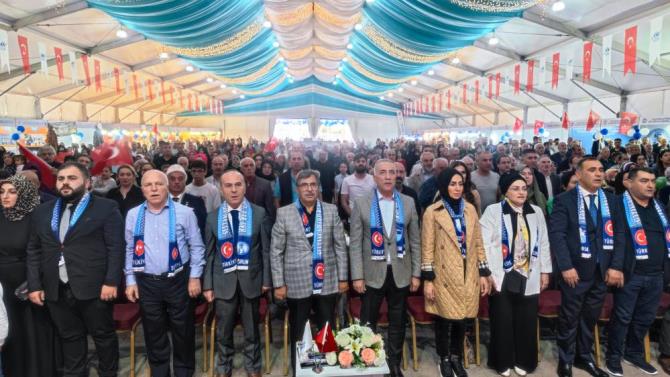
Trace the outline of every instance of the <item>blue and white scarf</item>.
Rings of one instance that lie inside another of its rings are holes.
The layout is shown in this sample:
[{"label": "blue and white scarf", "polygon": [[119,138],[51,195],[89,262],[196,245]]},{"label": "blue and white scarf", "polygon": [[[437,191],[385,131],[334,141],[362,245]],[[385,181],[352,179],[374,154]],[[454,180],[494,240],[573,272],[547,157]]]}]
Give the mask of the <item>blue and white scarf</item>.
[{"label": "blue and white scarf", "polygon": [[[623,196],[623,202],[627,220],[630,230],[635,251],[635,256],[637,260],[644,260],[648,259],[648,244],[645,230],[644,229],[632,198],[628,191],[626,191]],[[668,224],[668,220],[660,204],[654,199],[652,199],[657,213],[663,225],[667,252],[670,258],[670,229]]]},{"label": "blue and white scarf", "polygon": [[325,264],[324,264],[322,244],[323,215],[321,202],[317,200],[314,229],[311,229],[309,222],[309,218],[302,204],[297,200],[295,205],[299,213],[306,237],[309,238],[313,237],[312,244],[312,276],[313,294],[320,294],[323,288],[325,272]]},{"label": "blue and white scarf", "polygon": [[[371,251],[371,259],[375,261],[386,260],[384,245],[384,225],[379,203],[379,195],[375,188],[370,209]],[[404,221],[404,211],[401,199],[398,192],[394,190],[393,195],[395,210],[396,244],[397,258],[403,259],[405,252]]]},{"label": "blue and white scarf", "polygon": [[[602,234],[603,236],[603,250],[613,250],[614,246],[614,230],[607,199],[603,189],[598,189],[599,206],[601,214],[603,226]],[[586,220],[585,201],[579,185],[576,186],[577,194],[578,219],[579,225],[579,232],[581,248],[581,254],[582,258],[589,259],[591,258],[591,252],[589,244]]]},{"label": "blue and white scarf", "polygon": [[452,219],[456,233],[457,238],[459,245],[462,258],[466,258],[467,254],[466,237],[466,225],[464,215],[465,202],[463,198],[460,198],[458,212],[454,212],[454,211],[446,200],[443,199],[443,204]]},{"label": "blue and white scarf", "polygon": [[253,220],[253,209],[245,197],[242,203],[239,213],[239,222],[238,239],[234,240],[234,231],[227,217],[229,210],[228,204],[224,201],[219,208],[217,219],[217,249],[220,251],[223,271],[226,273],[238,270],[248,270],[251,245]]},{"label": "blue and white scarf", "polygon": [[[58,198],[54,206],[52,213],[51,225],[51,229],[56,239],[62,244],[65,241],[60,239],[60,227],[61,211],[63,202],[62,198]],[[90,193],[85,193],[79,202],[70,218],[68,229],[68,232],[77,222],[83,213],[86,209],[90,201]]]},{"label": "blue and white scarf", "polygon": [[[173,277],[183,269],[183,265],[176,236],[176,214],[175,205],[172,200],[168,200],[169,224],[168,269],[167,277]],[[145,268],[145,254],[144,231],[145,219],[147,208],[146,200],[140,207],[138,213],[134,233],[134,246],[133,263],[132,267],[134,272],[143,272]]]},{"label": "blue and white scarf", "polygon": [[[505,199],[501,203],[501,222],[502,226],[501,233],[503,265],[504,272],[510,272],[514,266],[514,262],[512,253],[510,251],[509,234],[506,228],[506,225],[504,217],[504,210],[505,206],[510,206]],[[529,272],[532,260],[537,260],[539,253],[539,227],[537,227],[536,233],[535,244],[531,254],[531,262],[527,265],[529,265]],[[524,219],[520,219],[516,221],[523,220]]]}]

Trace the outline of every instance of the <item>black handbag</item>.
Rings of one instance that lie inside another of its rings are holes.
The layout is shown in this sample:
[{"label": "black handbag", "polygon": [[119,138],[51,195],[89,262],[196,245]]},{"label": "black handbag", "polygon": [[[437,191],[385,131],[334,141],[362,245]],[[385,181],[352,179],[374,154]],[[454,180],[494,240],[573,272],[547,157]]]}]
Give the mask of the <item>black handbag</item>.
[{"label": "black handbag", "polygon": [[524,294],[526,288],[527,278],[521,274],[517,271],[513,269],[505,274],[501,288],[501,292],[506,292],[516,294]]}]

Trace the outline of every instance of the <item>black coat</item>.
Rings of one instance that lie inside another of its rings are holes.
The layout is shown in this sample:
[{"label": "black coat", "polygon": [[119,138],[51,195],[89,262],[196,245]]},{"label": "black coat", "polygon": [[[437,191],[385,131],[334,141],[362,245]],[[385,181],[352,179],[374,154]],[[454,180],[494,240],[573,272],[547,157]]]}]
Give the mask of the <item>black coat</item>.
[{"label": "black coat", "polygon": [[202,239],[205,240],[205,230],[207,218],[207,212],[205,204],[203,199],[194,195],[184,193],[181,198],[180,203],[193,209],[194,212],[197,219],[199,229],[200,229]]},{"label": "black coat", "polygon": [[116,286],[120,285],[125,257],[124,242],[124,226],[117,204],[113,201],[91,195],[90,202],[78,221],[68,232],[62,245],[51,230],[51,221],[55,200],[40,205],[32,214],[32,231],[27,250],[27,277],[29,292],[44,290],[46,300],[57,300],[59,283],[59,262],[62,251],[65,260],[70,286],[75,297],[80,300],[99,298],[102,285]]}]

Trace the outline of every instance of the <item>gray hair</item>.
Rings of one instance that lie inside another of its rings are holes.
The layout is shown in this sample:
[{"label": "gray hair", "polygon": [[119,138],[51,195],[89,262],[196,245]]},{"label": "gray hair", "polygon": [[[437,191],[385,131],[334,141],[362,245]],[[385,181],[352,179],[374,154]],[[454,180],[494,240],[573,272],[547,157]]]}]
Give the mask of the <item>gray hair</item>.
[{"label": "gray hair", "polygon": [[143,174],[141,181],[141,185],[149,174],[156,174],[159,176],[166,186],[168,186],[168,182],[169,182],[167,174],[166,175],[163,171],[156,169],[152,169]]},{"label": "gray hair", "polygon": [[433,168],[437,168],[440,163],[444,163],[445,167],[449,165],[449,161],[446,158],[440,157],[433,160],[433,165],[432,163]]},{"label": "gray hair", "polygon": [[246,157],[241,160],[240,161],[240,165],[246,161],[250,161],[253,165],[255,169],[256,166],[256,163],[254,159],[250,157]]},{"label": "gray hair", "polygon": [[378,159],[375,163],[373,169],[373,174],[376,175],[376,171],[379,165],[383,163],[389,163],[393,165],[395,170],[395,162],[389,159],[381,158],[383,159]]},{"label": "gray hair", "polygon": [[304,169],[299,171],[296,177],[296,186],[298,186],[301,182],[303,180],[307,179],[311,177],[315,177],[317,181],[317,184],[320,185],[320,172],[316,170],[308,169]]}]

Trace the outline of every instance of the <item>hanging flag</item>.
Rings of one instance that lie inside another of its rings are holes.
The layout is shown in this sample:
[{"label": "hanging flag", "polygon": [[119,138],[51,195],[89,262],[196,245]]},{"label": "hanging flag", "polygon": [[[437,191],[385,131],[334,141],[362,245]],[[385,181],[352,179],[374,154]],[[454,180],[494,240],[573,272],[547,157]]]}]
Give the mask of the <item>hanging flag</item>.
[{"label": "hanging flag", "polygon": [[462,99],[462,103],[465,104],[467,103],[467,83],[464,83],[463,86]]},{"label": "hanging flag", "polygon": [[0,70],[4,70],[6,67],[7,73],[11,73],[11,67],[9,58],[9,54],[8,33],[4,30],[0,30]]},{"label": "hanging flag", "polygon": [[590,110],[586,125],[586,131],[591,131],[600,120],[600,115],[595,112],[592,110]]},{"label": "hanging flag", "polygon": [[607,35],[602,38],[603,73],[601,77],[605,77],[611,75],[611,70],[612,48],[612,35]]},{"label": "hanging flag", "polygon": [[69,58],[69,62],[71,74],[71,82],[77,84],[78,84],[78,71],[77,66],[76,55],[74,51],[69,51],[68,54]]},{"label": "hanging flag", "polygon": [[660,17],[655,18],[650,21],[649,52],[649,67],[653,66],[657,60],[660,62],[661,54],[662,26],[663,28],[663,16],[658,16]]},{"label": "hanging flag", "polygon": [[160,85],[161,85],[162,103],[165,104],[166,104],[166,96],[164,82],[162,79]]},{"label": "hanging flag", "polygon": [[93,177],[101,173],[104,167],[119,166],[117,165],[127,164],[131,165],[133,161],[131,150],[128,142],[125,138],[110,144],[104,143],[92,151],[91,152],[91,158],[93,162],[93,166],[90,172]]},{"label": "hanging flag", "polygon": [[561,121],[562,119],[562,128],[566,130],[569,128],[569,121],[567,112],[564,112]]},{"label": "hanging flag", "polygon": [[193,111],[192,102],[192,96],[190,92],[188,95],[188,111],[191,112]]},{"label": "hanging flag", "polygon": [[451,89],[448,89],[447,94],[447,107],[448,111],[451,111]]},{"label": "hanging flag", "polygon": [[523,127],[523,123],[521,119],[517,118],[516,117],[515,122],[513,128],[513,133],[519,133],[521,132]]},{"label": "hanging flag", "polygon": [[48,75],[47,53],[46,46],[43,42],[38,42],[38,50],[40,62],[40,73],[44,75]]},{"label": "hanging flag", "polygon": [[529,93],[533,91],[534,77],[534,60],[529,60],[527,63],[527,78],[526,89]]},{"label": "hanging flag", "polygon": [[26,37],[18,34],[18,42],[23,65],[23,70],[24,74],[31,74],[31,68],[29,59],[29,55],[28,42]]},{"label": "hanging flag", "polygon": [[495,94],[496,98],[499,98],[500,94],[500,90],[501,74],[499,71],[497,74],[496,72],[496,90]]},{"label": "hanging flag", "polygon": [[480,83],[478,78],[475,82],[475,103],[478,104],[479,102],[479,97],[480,93],[479,88],[480,90]]},{"label": "hanging flag", "polygon": [[219,101],[220,105],[220,108],[219,113],[222,114],[224,113],[224,108],[225,102],[222,100]]},{"label": "hanging flag", "polygon": [[155,80],[151,79],[150,82],[153,86],[153,93],[155,93],[155,98],[158,99],[160,92],[160,86],[158,80]]},{"label": "hanging flag", "polygon": [[55,179],[54,168],[42,159],[36,155],[22,144],[18,144],[18,149],[21,154],[25,157],[26,161],[30,163],[35,166],[40,173],[40,180],[42,185],[50,189],[53,189],[55,185]]},{"label": "hanging flag", "polygon": [[435,113],[436,111],[436,100],[435,95],[431,95],[431,112]]},{"label": "hanging flag", "polygon": [[552,61],[552,89],[554,89],[558,87],[559,76],[560,68],[560,53],[558,52],[553,54]]},{"label": "hanging flag", "polygon": [[137,99],[139,98],[138,85],[137,75],[135,74],[133,74],[133,83],[134,95],[135,99]]},{"label": "hanging flag", "polygon": [[62,51],[60,48],[56,47],[54,49],[55,58],[59,80],[63,80],[64,78],[63,63]]},{"label": "hanging flag", "polygon": [[113,72],[113,73],[115,80],[116,92],[117,94],[121,94],[121,88],[120,75],[120,71],[118,67],[114,67]]},{"label": "hanging flag", "polygon": [[128,71],[123,70],[125,71],[123,72],[124,80],[124,87],[125,95],[128,96],[130,95],[130,80]]},{"label": "hanging flag", "polygon": [[534,129],[533,131],[536,136],[540,134],[540,129],[544,127],[544,122],[540,120],[536,120],[534,124]]},{"label": "hanging flag", "polygon": [[94,68],[96,93],[98,91],[102,91],[101,72],[100,60],[94,59]]},{"label": "hanging flag", "polygon": [[438,106],[439,112],[440,112],[444,111],[443,102],[443,98],[444,94],[443,92],[439,92],[438,95]]},{"label": "hanging flag", "polygon": [[516,64],[514,67],[514,94],[519,94],[520,90],[520,68],[521,70],[520,64]]},{"label": "hanging flag", "polygon": [[81,55],[81,56],[84,69],[86,86],[90,86],[91,82],[90,69],[88,61],[88,55],[84,54]]},{"label": "hanging flag", "polygon": [[[209,112],[212,114],[214,114],[214,101],[212,101],[208,99],[207,101],[208,101]],[[403,108],[402,114],[404,115],[404,105]]]},{"label": "hanging flag", "polygon": [[146,88],[147,86],[149,98],[152,102],[154,98],[152,85],[151,80],[146,80],[145,85]]},{"label": "hanging flag", "polygon": [[198,94],[193,96],[195,96],[195,101],[196,111],[202,112],[202,109]]},{"label": "hanging flag", "polygon": [[565,77],[567,80],[571,80],[573,78],[574,74],[574,51],[571,51],[571,56],[570,54],[567,58],[566,73]]},{"label": "hanging flag", "polygon": [[174,87],[172,86],[170,86],[170,101],[171,105],[173,105],[175,104],[174,95]]},{"label": "hanging flag", "polygon": [[546,82],[546,57],[542,57],[538,59],[539,65],[539,79],[537,85],[538,88],[541,88],[545,86]]},{"label": "hanging flag", "polygon": [[637,45],[637,26],[634,26],[626,29],[625,34],[624,62],[624,77],[629,71],[632,73],[636,73],[636,63],[637,59],[636,55]]},{"label": "hanging flag", "polygon": [[638,115],[634,113],[626,112],[621,112],[620,116],[619,133],[626,135],[631,128],[636,124],[638,119]]},{"label": "hanging flag", "polygon": [[583,44],[583,71],[582,78],[584,83],[590,82],[591,76],[592,54],[593,42],[588,41]]},{"label": "hanging flag", "polygon": [[493,95],[493,75],[489,75],[488,78],[488,98],[491,99]]}]

